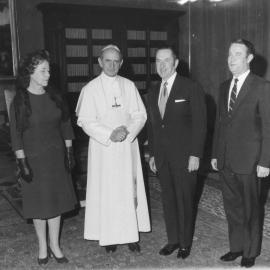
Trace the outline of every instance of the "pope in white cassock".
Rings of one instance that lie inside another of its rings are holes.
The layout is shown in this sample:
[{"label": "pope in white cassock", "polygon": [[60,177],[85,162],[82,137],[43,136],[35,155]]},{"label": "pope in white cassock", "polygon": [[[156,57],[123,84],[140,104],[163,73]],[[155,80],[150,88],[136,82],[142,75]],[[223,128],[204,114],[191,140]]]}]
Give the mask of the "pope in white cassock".
[{"label": "pope in white cassock", "polygon": [[101,75],[89,82],[81,91],[76,110],[78,118],[77,124],[90,136],[89,142],[87,184],[85,217],[84,238],[90,240],[98,240],[100,245],[105,247],[107,252],[114,252],[119,244],[128,244],[130,250],[139,252],[139,232],[150,232],[149,216],[138,143],[136,137],[143,127],[147,118],[146,111],[139,94],[133,82],[117,74],[123,62],[120,50],[115,45],[109,45],[102,49],[101,54],[98,60],[102,71]]}]

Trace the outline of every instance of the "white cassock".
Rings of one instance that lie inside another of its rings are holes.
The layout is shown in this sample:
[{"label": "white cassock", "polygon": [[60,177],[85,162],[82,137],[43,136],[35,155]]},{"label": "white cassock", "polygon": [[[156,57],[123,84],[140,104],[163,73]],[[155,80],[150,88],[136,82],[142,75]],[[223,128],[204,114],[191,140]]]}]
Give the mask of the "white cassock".
[{"label": "white cassock", "polygon": [[[110,77],[103,73],[90,82],[83,88],[79,98],[76,110],[78,118],[77,124],[90,136],[88,154],[88,167],[84,234],[84,238],[90,240],[98,240],[101,246],[108,245],[130,243],[139,241],[139,231],[144,232],[150,231],[150,223],[138,143],[136,137],[145,124],[147,117],[145,109],[139,94],[133,82],[120,76]],[[109,138],[114,128],[121,126],[125,125],[129,132],[127,138],[122,142],[112,142]]]}]

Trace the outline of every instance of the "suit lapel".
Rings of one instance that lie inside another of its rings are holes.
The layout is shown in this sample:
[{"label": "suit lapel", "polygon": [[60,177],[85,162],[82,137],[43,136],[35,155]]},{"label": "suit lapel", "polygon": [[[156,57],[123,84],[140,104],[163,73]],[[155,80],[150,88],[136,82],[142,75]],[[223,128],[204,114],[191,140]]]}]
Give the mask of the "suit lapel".
[{"label": "suit lapel", "polygon": [[[245,97],[252,87],[251,86],[253,79],[251,72],[247,77],[242,86],[236,100],[233,110],[231,114],[233,116],[243,101]],[[229,116],[228,110],[229,94],[230,84],[232,79],[229,79],[224,85],[224,109],[226,113],[227,116]]]},{"label": "suit lapel", "polygon": [[158,118],[156,119],[162,120],[161,117],[158,104],[159,98],[159,94],[160,90],[161,82],[159,82],[156,87],[154,91],[153,96],[154,97],[153,100],[154,104],[153,102],[154,111],[155,111],[154,113],[158,115]]},{"label": "suit lapel", "polygon": [[172,106],[176,92],[179,91],[181,83],[180,84],[180,79],[179,75],[177,75],[174,81],[171,89],[170,94],[168,98],[165,110],[163,119],[165,119],[168,114],[168,112]]},{"label": "suit lapel", "polygon": [[224,89],[225,87],[224,94],[224,106],[225,112],[229,113],[228,112],[228,108],[229,94],[231,80],[228,80],[225,84]]},{"label": "suit lapel", "polygon": [[250,73],[245,80],[241,88],[236,100],[232,113],[233,116],[235,112],[236,112],[239,107],[239,106],[243,101],[245,97],[252,87],[251,88],[252,80],[252,76]]}]

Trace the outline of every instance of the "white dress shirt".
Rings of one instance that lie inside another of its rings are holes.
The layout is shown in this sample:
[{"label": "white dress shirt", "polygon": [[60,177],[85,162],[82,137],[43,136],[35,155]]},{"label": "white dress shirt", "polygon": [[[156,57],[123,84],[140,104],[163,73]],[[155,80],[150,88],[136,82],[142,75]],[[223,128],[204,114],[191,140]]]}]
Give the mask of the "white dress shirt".
[{"label": "white dress shirt", "polygon": [[231,82],[229,92],[227,105],[227,109],[229,110],[229,106],[230,98],[235,79],[238,79],[237,86],[237,91],[236,95],[237,97],[245,80],[250,72],[250,70],[247,70],[247,71],[240,75],[241,76],[236,77],[234,76]]},{"label": "white dress shirt", "polygon": [[160,98],[162,90],[164,86],[164,83],[167,82],[167,89],[168,97],[169,97],[171,90],[173,84],[177,74],[178,73],[174,72],[169,79],[165,81],[166,80],[162,80],[161,86],[160,87],[159,96],[159,100],[160,102]]}]

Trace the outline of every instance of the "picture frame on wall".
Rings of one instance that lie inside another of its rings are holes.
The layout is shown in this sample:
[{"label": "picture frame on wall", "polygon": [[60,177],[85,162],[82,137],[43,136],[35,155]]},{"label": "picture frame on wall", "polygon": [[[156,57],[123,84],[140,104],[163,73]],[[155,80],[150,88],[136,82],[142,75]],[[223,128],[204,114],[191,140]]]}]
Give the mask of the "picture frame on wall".
[{"label": "picture frame on wall", "polygon": [[18,61],[18,39],[16,23],[16,15],[15,0],[0,0],[0,78],[8,78],[13,77],[17,75]]}]

